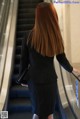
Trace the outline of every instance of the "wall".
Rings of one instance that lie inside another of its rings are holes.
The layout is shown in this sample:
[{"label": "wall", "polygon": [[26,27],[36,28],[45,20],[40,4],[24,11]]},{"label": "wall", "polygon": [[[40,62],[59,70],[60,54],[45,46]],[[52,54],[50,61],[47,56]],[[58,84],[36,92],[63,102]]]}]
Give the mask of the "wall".
[{"label": "wall", "polygon": [[65,50],[67,57],[71,63],[75,66],[80,67],[80,4],[55,4],[56,9],[58,14],[59,20],[61,31],[63,38],[65,49]]},{"label": "wall", "polygon": [[76,5],[74,5],[74,4],[70,6],[70,24],[71,38],[71,59],[73,64],[76,65],[74,64],[79,65],[80,65],[80,4]]}]

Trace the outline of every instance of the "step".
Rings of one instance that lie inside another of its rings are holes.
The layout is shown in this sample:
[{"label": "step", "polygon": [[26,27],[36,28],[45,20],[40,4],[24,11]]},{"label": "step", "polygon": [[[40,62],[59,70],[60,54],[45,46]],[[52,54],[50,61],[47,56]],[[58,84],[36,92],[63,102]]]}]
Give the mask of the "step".
[{"label": "step", "polygon": [[18,79],[19,75],[20,74],[14,74],[13,72],[12,81],[16,81]]},{"label": "step", "polygon": [[20,25],[25,24],[34,24],[35,22],[35,20],[31,18],[32,19],[27,18],[29,19],[21,19],[23,18],[19,19],[17,24],[19,25],[22,24]]},{"label": "step", "polygon": [[9,112],[8,115],[8,119],[32,119],[33,114],[30,112],[25,112],[27,111],[23,112],[19,112],[21,113],[16,112],[12,113]]},{"label": "step", "polygon": [[21,3],[20,1],[19,6],[27,5],[32,6],[33,4],[33,6],[38,4],[40,2],[25,2]]},{"label": "step", "polygon": [[21,31],[27,30],[25,31],[30,30],[32,29],[34,25],[33,24],[29,24],[25,25],[27,24],[21,24],[23,25],[18,25],[17,28],[18,32]]},{"label": "step", "polygon": [[17,85],[12,86],[12,87],[10,91],[10,99],[13,98],[20,98],[24,97],[24,98],[28,97],[26,98],[30,98],[30,91],[29,93],[28,84],[26,87],[19,85],[15,84]]},{"label": "step", "polygon": [[35,9],[33,8],[29,8],[25,7],[27,8],[22,8],[18,10],[18,13],[35,13]]},{"label": "step", "polygon": [[22,50],[21,46],[17,46],[16,49],[16,54],[21,54],[21,48]]},{"label": "step", "polygon": [[27,8],[25,7],[30,8],[36,8],[37,6],[37,4],[35,3],[28,3],[30,4],[22,3],[24,4],[19,4],[19,9],[22,8]]},{"label": "step", "polygon": [[26,98],[14,98],[16,99],[11,99],[9,102],[8,111],[11,112],[25,112],[26,111],[31,112],[32,110],[31,102],[30,99]]},{"label": "step", "polygon": [[20,68],[20,64],[15,64],[14,69],[19,70]]},{"label": "step", "polygon": [[22,41],[25,36],[24,37],[25,33],[26,30],[22,31],[18,31],[17,34],[17,39],[20,39],[21,37],[21,43]]},{"label": "step", "polygon": [[[20,70],[20,64],[18,67],[18,64],[14,66],[14,74],[18,74]],[[18,60],[18,59],[17,58],[17,60]]]},{"label": "step", "polygon": [[[21,55],[19,54],[18,54],[14,57],[17,59],[21,59]],[[21,46],[16,46],[21,48],[23,47]]]},{"label": "step", "polygon": [[18,19],[28,19],[33,18],[31,19],[35,18],[35,14],[33,13],[21,13],[19,14],[18,15]]},{"label": "step", "polygon": [[19,3],[36,3],[43,2],[43,0],[19,0]]},{"label": "step", "polygon": [[16,38],[16,46],[18,46],[22,45],[22,39],[24,38],[20,39],[22,38],[18,38],[17,40]]},{"label": "step", "polygon": [[13,71],[14,74],[19,74],[19,69],[14,69],[14,73]]}]

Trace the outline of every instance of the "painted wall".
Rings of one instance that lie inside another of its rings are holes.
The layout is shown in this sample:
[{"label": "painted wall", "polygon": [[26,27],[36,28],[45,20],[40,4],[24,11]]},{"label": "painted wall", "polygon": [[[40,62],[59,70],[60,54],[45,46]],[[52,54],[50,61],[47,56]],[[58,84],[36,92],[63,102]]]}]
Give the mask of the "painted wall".
[{"label": "painted wall", "polygon": [[70,4],[72,5],[68,4],[56,4],[55,6],[59,17],[59,21],[62,34],[64,42],[65,50],[67,56],[69,60],[74,66],[79,66],[80,68],[80,4]]},{"label": "painted wall", "polygon": [[70,29],[71,35],[70,33],[71,37],[71,57],[72,63],[80,63],[80,4],[76,5],[75,6],[74,4],[70,6]]}]

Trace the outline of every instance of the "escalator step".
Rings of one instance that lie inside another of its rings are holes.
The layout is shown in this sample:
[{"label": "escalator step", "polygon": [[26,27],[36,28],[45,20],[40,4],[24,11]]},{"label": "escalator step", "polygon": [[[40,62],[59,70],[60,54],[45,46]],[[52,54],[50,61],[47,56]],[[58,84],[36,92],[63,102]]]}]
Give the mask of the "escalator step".
[{"label": "escalator step", "polygon": [[19,69],[14,69],[14,74],[19,74]]},{"label": "escalator step", "polygon": [[32,29],[34,25],[32,24],[21,24],[23,25],[18,25],[17,28],[18,31],[25,31],[23,30],[27,31],[25,30],[31,30]]},{"label": "escalator step", "polygon": [[10,93],[10,99],[15,98],[23,98],[21,97],[25,98],[28,97],[26,98],[30,98],[30,93],[28,87],[28,84],[27,86],[27,87],[26,87],[19,85],[15,85],[11,88]]},{"label": "escalator step", "polygon": [[[15,59],[16,58],[17,59],[21,59],[21,55],[20,54],[16,55]],[[18,47],[18,46],[17,45],[17,47]]]},{"label": "escalator step", "polygon": [[34,24],[34,19],[28,19],[30,18],[26,19],[22,19],[22,18],[18,20],[18,25],[21,24]]},{"label": "escalator step", "polygon": [[21,30],[17,32],[17,39],[21,39],[21,43],[24,37],[24,34],[26,30],[21,31]]},{"label": "escalator step", "polygon": [[22,39],[17,39],[16,46],[18,46],[22,45]]},{"label": "escalator step", "polygon": [[[17,43],[18,42],[22,42],[23,38],[19,37],[21,38],[16,38]],[[24,33],[24,32],[23,31],[23,33]],[[17,36],[16,35],[16,37],[17,37]]]},{"label": "escalator step", "polygon": [[[21,59],[21,55],[19,54],[18,53],[15,57],[15,66],[16,64],[19,65]],[[15,69],[17,68],[15,67],[14,67]],[[17,47],[18,47],[18,46],[17,45]]]},{"label": "escalator step", "polygon": [[28,7],[20,9],[19,8],[18,13],[35,13],[35,9],[33,8],[26,8]]},{"label": "escalator step", "polygon": [[[24,111],[26,112],[22,112],[18,113],[19,112],[11,113],[9,111],[8,115],[8,119],[28,119],[32,119],[32,115],[34,115],[30,112]],[[25,118],[23,118],[23,117],[24,117]]]},{"label": "escalator step", "polygon": [[16,54],[21,54],[21,48],[22,50],[21,46],[17,46],[16,49]]},{"label": "escalator step", "polygon": [[19,9],[22,8],[27,8],[25,7],[30,8],[36,8],[37,4],[33,3],[28,4],[24,3],[25,4],[19,4]]},{"label": "escalator step", "polygon": [[19,20],[20,19],[22,18],[23,19],[34,18],[35,16],[35,14],[33,13],[23,13],[25,14],[21,13],[18,15]]},{"label": "escalator step", "polygon": [[12,85],[15,83],[19,76],[19,74],[14,74],[12,77]]},{"label": "escalator step", "polygon": [[14,68],[20,68],[20,64],[15,64]]},{"label": "escalator step", "polygon": [[15,59],[15,65],[18,64],[20,64],[20,59]]},{"label": "escalator step", "polygon": [[25,3],[23,2],[28,3],[36,2],[35,3],[43,2],[43,0],[19,0],[20,3]]},{"label": "escalator step", "polygon": [[26,98],[17,98],[10,100],[8,109],[10,113],[11,112],[25,112],[23,111],[31,112],[32,110],[31,102],[30,99]]}]

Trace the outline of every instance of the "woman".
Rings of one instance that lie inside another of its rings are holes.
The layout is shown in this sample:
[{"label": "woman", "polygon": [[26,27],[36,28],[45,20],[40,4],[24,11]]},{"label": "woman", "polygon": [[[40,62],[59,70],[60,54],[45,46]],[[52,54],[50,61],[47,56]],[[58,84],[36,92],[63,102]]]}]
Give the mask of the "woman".
[{"label": "woman", "polygon": [[34,115],[33,114],[33,119],[54,119],[53,114],[54,114],[54,110],[56,98],[57,84],[57,76],[54,67],[53,60],[55,55],[60,64],[69,72],[76,72],[80,73],[80,72],[73,68],[70,64],[65,55],[64,50],[63,42],[60,30],[58,23],[58,17],[55,9],[53,5],[54,4],[43,2],[37,5],[35,16],[35,23],[34,27],[30,33],[29,36],[28,41],[26,36],[28,50],[26,47],[26,52],[28,51],[29,55],[29,61],[30,65],[29,72],[28,72],[30,80],[29,81],[29,87],[31,94],[33,107],[33,111]]}]

